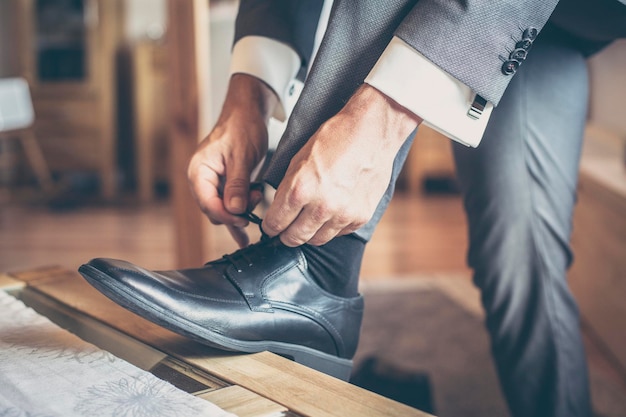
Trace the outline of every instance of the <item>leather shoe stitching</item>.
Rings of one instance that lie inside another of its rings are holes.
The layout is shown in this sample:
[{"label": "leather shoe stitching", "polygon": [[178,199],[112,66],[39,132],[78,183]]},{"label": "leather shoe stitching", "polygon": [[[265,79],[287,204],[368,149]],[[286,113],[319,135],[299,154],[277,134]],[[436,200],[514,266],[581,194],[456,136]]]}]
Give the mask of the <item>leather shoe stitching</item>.
[{"label": "leather shoe stitching", "polygon": [[302,272],[301,265],[301,260],[295,263],[282,266],[275,271],[263,278],[259,285],[258,290],[260,291],[263,298],[267,300],[267,295],[265,291],[266,285],[274,280],[279,275],[289,270],[297,267]]},{"label": "leather shoe stitching", "polygon": [[[262,280],[258,285],[256,289],[261,295],[260,299],[267,301],[267,295],[264,290],[265,285],[268,281],[299,265],[297,264],[289,264],[282,266],[266,276]],[[238,279],[234,275],[239,272],[235,267],[229,267],[226,271],[225,277],[234,284],[242,295],[247,299],[256,299],[257,297],[255,293],[248,292],[244,291],[242,286]],[[249,301],[248,304],[253,311],[274,311],[270,308],[254,307]]]},{"label": "leather shoe stitching", "polygon": [[[301,314],[310,319],[311,319],[319,324],[329,333],[337,351],[337,355],[340,356],[345,350],[343,339],[337,328],[324,317],[315,311],[304,306],[283,301],[268,299],[275,307],[283,306],[285,310],[292,313]],[[329,327],[327,328],[324,324],[325,324]],[[328,328],[330,328],[331,332]]]}]

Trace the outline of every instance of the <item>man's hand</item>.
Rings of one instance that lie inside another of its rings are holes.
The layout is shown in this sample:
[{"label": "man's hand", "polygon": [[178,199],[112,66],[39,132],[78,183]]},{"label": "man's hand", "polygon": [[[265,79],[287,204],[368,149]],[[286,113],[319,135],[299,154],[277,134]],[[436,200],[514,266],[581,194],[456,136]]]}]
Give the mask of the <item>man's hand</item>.
[{"label": "man's hand", "polygon": [[371,86],[364,83],[338,114],[324,123],[292,160],[284,177],[277,189],[274,200],[266,214],[262,226],[264,232],[271,236],[279,235],[282,242],[289,246],[297,246],[302,244],[323,245],[336,236],[354,232],[369,221],[390,182],[394,159],[402,144],[422,120]]},{"label": "man's hand", "polygon": [[219,118],[211,133],[201,142],[188,167],[188,178],[194,195],[201,209],[213,224],[225,224],[240,247],[249,245],[249,238],[244,228],[249,224],[247,220],[237,215],[253,208],[262,200],[262,194],[259,190],[250,191],[250,177],[252,172],[266,155],[268,144],[267,122],[278,100],[273,91],[257,78],[242,74],[235,74],[231,78],[227,95]]}]

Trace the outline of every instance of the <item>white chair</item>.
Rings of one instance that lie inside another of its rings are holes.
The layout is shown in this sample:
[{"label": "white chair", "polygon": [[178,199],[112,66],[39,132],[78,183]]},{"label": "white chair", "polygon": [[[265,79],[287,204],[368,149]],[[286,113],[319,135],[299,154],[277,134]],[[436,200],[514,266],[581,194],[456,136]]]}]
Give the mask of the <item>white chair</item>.
[{"label": "white chair", "polygon": [[41,187],[46,194],[51,194],[53,189],[53,181],[43,153],[34,134],[32,127],[35,117],[28,83],[22,78],[5,78],[0,80],[0,140],[18,138]]}]

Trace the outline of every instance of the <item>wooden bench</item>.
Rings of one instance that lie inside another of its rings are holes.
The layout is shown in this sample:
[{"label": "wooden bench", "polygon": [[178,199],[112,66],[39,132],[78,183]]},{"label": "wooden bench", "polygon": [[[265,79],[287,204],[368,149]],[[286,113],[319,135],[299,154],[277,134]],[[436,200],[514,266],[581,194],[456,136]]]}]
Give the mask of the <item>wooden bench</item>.
[{"label": "wooden bench", "polygon": [[0,275],[0,288],[15,295],[37,311],[86,340],[190,392],[242,417],[279,416],[407,416],[424,417],[428,414],[313,370],[271,353],[243,354],[227,353],[215,350],[189,340],[151,323],[118,306],[87,284],[78,273],[58,266]]}]

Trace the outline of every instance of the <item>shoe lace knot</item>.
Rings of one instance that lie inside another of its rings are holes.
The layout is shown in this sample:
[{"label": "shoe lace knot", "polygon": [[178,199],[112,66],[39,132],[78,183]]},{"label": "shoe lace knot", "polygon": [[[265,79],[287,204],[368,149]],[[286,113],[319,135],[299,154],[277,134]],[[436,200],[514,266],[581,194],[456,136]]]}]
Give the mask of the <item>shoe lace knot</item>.
[{"label": "shoe lace knot", "polygon": [[261,227],[262,218],[251,212],[248,211],[238,215],[239,216],[245,218],[258,226],[261,233],[261,238],[259,242],[250,245],[244,248],[239,249],[232,253],[223,255],[220,260],[207,262],[205,266],[216,262],[221,262],[225,261],[234,266],[237,272],[242,272],[243,268],[252,267],[254,263],[250,254],[255,250],[254,248],[267,242],[270,238],[267,234],[264,233]]}]

